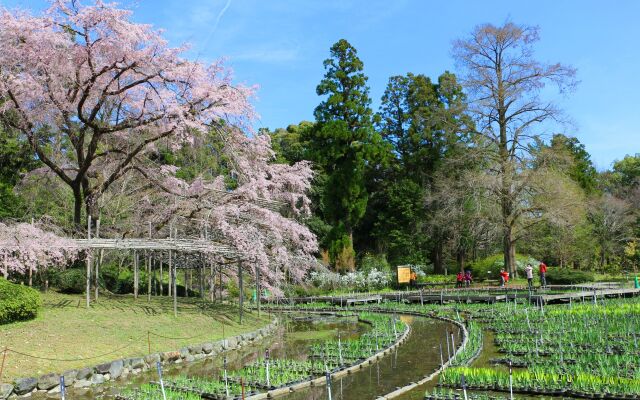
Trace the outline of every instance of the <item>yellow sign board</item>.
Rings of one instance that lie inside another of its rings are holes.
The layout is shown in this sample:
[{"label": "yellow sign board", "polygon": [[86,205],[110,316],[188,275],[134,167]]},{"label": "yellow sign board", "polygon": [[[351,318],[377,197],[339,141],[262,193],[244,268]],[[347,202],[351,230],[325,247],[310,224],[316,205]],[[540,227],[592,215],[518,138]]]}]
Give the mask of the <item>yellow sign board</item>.
[{"label": "yellow sign board", "polygon": [[411,273],[411,267],[409,266],[397,266],[398,283],[410,283]]}]

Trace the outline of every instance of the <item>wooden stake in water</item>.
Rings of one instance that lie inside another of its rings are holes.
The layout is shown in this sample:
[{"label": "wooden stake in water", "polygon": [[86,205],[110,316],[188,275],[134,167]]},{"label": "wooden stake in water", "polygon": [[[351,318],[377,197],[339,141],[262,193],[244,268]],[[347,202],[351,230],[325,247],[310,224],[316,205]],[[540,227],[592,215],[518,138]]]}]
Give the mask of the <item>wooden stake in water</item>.
[{"label": "wooden stake in water", "polygon": [[468,400],[466,388],[466,380],[464,374],[462,374],[461,377],[461,384],[463,391],[464,400]]},{"label": "wooden stake in water", "polygon": [[60,378],[60,388],[61,400],[66,400],[66,395],[65,382],[64,375],[61,375]]},{"label": "wooden stake in water", "polygon": [[392,322],[393,324],[393,329],[396,341],[398,338],[398,333],[396,328],[395,317],[394,315],[394,318]]},{"label": "wooden stake in water", "polygon": [[331,381],[331,375],[327,368],[325,373],[327,389],[328,396],[328,400],[332,400]]},{"label": "wooden stake in water", "polygon": [[343,364],[342,351],[341,338],[339,333],[338,342],[339,358],[339,362],[342,367]]},{"label": "wooden stake in water", "polygon": [[157,370],[159,378],[163,400],[167,400],[165,391],[162,373],[162,366],[160,361],[159,360],[156,364],[157,366]]},{"label": "wooden stake in water", "polygon": [[451,335],[451,339],[452,355],[453,353],[455,357],[455,348],[454,339],[454,335],[453,330],[450,334]]},{"label": "wooden stake in water", "polygon": [[451,355],[449,345],[449,337],[448,330],[445,336],[446,336],[446,343],[448,356],[448,360],[452,359],[451,358]]},{"label": "wooden stake in water", "polygon": [[510,396],[510,400],[512,400],[514,399],[513,394],[513,382],[512,367],[512,363],[513,362],[509,361],[509,382]]},{"label": "wooden stake in water", "polygon": [[229,397],[228,377],[227,372],[227,359],[226,355],[223,359],[223,368],[224,374],[225,392],[227,397]]},{"label": "wooden stake in water", "polygon": [[442,343],[439,344],[440,351],[441,367],[444,368],[443,352],[442,347]]},{"label": "wooden stake in water", "polygon": [[265,353],[266,369],[266,383],[269,388],[270,386],[270,382],[269,363],[269,349],[266,349]]}]

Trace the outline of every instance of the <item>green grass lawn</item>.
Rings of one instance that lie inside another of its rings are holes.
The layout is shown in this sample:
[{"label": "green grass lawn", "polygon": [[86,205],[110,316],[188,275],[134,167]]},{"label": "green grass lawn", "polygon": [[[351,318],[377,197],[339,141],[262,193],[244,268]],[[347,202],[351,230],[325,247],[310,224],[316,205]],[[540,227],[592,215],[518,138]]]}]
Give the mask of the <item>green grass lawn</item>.
[{"label": "green grass lawn", "polygon": [[136,300],[131,296],[102,296],[88,310],[85,306],[84,297],[80,295],[66,295],[50,292],[42,295],[44,305],[35,320],[4,325],[0,325],[0,351],[5,347],[20,352],[44,358],[64,359],[69,361],[58,361],[33,358],[9,352],[6,357],[2,381],[18,377],[35,376],[51,372],[57,372],[89,366],[118,359],[148,354],[148,331],[152,352],[175,350],[187,345],[207,342],[227,337],[257,329],[268,324],[270,317],[265,312],[259,319],[255,312],[244,314],[243,325],[239,324],[237,306],[205,302],[198,299],[178,299],[178,317],[174,318],[171,297],[153,297],[149,303],[145,295]]}]

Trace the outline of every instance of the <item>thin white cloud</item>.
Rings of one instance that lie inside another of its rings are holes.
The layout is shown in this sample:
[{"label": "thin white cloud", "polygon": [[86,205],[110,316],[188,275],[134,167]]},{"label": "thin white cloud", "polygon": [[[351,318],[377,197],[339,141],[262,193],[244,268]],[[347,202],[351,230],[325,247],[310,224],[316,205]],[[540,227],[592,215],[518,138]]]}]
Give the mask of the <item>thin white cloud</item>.
[{"label": "thin white cloud", "polygon": [[256,49],[250,50],[233,55],[229,57],[231,61],[249,61],[273,64],[285,63],[294,61],[299,58],[299,53],[297,49],[293,48],[278,48],[272,49],[265,48],[261,49]]}]

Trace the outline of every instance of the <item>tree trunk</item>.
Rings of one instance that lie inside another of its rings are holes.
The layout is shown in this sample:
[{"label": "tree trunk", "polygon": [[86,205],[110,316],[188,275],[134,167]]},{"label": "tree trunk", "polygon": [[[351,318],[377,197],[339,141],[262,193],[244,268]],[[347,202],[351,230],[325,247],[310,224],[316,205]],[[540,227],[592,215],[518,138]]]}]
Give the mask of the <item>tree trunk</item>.
[{"label": "tree trunk", "polygon": [[459,246],[457,252],[456,258],[458,266],[458,270],[463,273],[465,269],[466,254],[465,249],[461,246]]},{"label": "tree trunk", "polygon": [[77,228],[82,226],[82,219],[81,221],[82,213],[83,199],[80,184],[72,186],[73,195],[74,199],[74,217],[73,221]]},{"label": "tree trunk", "polygon": [[516,255],[515,248],[515,244],[512,238],[513,235],[511,226],[507,226],[504,228],[503,241],[504,263],[505,268],[513,278],[517,277],[516,265],[515,261]]},{"label": "tree trunk", "polygon": [[442,274],[444,273],[443,246],[442,241],[437,240],[432,251],[432,261],[434,265],[434,273],[438,274]]}]

